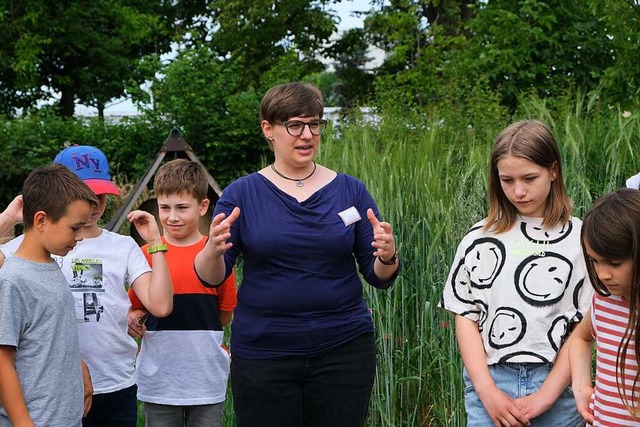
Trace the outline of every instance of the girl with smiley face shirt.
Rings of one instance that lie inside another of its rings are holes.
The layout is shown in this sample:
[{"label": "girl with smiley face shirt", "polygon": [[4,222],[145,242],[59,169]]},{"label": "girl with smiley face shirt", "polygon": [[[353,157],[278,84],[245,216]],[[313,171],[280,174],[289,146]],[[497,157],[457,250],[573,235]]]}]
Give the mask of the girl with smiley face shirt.
[{"label": "girl with smiley face shirt", "polygon": [[583,424],[572,395],[566,341],[572,329],[583,317],[588,308],[592,293],[580,244],[581,220],[571,216],[572,208],[563,181],[559,148],[550,130],[542,122],[526,120],[513,123],[501,132],[492,147],[489,175],[489,211],[487,217],[473,226],[460,243],[439,306],[455,314],[456,334],[464,366],[465,404],[468,426],[491,425],[532,425],[575,426]]},{"label": "girl with smiley face shirt", "polygon": [[[640,262],[640,190],[622,189],[604,196],[595,202],[585,216],[582,231],[582,240],[589,275],[595,291],[590,311],[576,329],[569,345],[569,356],[576,402],[579,411],[587,422],[595,426],[636,426],[640,424],[640,381],[638,369],[638,327],[637,314],[640,295],[640,276],[638,270]],[[594,339],[596,343],[597,358],[594,389],[591,379],[592,347]]]}]

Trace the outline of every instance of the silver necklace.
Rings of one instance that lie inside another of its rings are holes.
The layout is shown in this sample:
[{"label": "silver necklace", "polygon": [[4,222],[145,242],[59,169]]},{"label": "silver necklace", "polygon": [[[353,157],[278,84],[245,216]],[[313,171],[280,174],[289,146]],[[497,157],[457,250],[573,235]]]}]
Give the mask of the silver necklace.
[{"label": "silver necklace", "polygon": [[270,166],[273,171],[279,176],[284,179],[292,181],[295,181],[297,187],[301,187],[305,184],[302,182],[306,180],[309,178],[315,173],[317,166],[316,162],[312,160],[313,164],[313,169],[311,173],[307,176],[303,178],[292,178],[285,176],[278,171],[275,167],[273,163]]}]

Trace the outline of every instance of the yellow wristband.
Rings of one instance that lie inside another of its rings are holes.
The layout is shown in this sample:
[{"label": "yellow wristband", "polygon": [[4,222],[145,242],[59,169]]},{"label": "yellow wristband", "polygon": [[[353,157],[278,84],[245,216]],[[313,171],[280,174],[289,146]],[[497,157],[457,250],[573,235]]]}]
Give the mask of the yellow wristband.
[{"label": "yellow wristband", "polygon": [[157,245],[149,246],[147,249],[147,253],[150,254],[152,254],[158,252],[167,252],[168,250],[168,246],[165,244],[159,244]]}]

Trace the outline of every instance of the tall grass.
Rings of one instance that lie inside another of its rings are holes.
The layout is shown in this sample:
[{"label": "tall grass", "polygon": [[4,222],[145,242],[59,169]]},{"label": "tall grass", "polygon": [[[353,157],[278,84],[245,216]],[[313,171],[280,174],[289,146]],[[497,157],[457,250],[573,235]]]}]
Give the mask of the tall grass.
[{"label": "tall grass", "polygon": [[[371,308],[377,333],[378,369],[370,406],[368,427],[465,426],[461,363],[454,335],[452,317],[437,306],[457,245],[469,227],[485,215],[487,205],[486,184],[489,151],[494,137],[509,123],[502,117],[486,117],[469,128],[465,117],[415,117],[384,114],[378,125],[353,124],[324,136],[318,161],[331,168],[361,178],[372,194],[384,219],[393,225],[403,265],[402,274],[392,289],[383,292],[366,286],[366,297]],[[575,205],[575,215],[582,216],[592,201],[606,192],[625,185],[623,180],[640,170],[640,114],[635,113],[628,117],[619,110],[599,106],[595,98],[580,98],[552,112],[541,99],[526,102],[516,118],[536,118],[544,121],[552,128],[563,153],[565,182]],[[229,393],[222,425],[229,427],[236,425]]]},{"label": "tall grass", "polygon": [[[486,182],[489,152],[493,139],[508,122],[488,119],[470,129],[462,119],[440,118],[384,117],[378,126],[354,125],[341,130],[341,137],[324,137],[319,161],[332,168],[359,177],[367,186],[377,203],[382,216],[393,225],[403,263],[402,275],[391,290],[384,292],[367,287],[366,293],[377,331],[378,371],[371,402],[369,425],[389,427],[410,426],[457,426],[465,423],[460,360],[454,335],[452,317],[436,307],[458,243],[471,225],[486,214]],[[565,181],[574,202],[576,215],[582,216],[593,200],[606,192],[623,186],[626,178],[637,172],[640,165],[640,114],[625,117],[617,109],[597,108],[588,100],[581,98],[558,113],[551,112],[542,101],[529,101],[517,118],[539,118],[551,126],[563,152]]]}]

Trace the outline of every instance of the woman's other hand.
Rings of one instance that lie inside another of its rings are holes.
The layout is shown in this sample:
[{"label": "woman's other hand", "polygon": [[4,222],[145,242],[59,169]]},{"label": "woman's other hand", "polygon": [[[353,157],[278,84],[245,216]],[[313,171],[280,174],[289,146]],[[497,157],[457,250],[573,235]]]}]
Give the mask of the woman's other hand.
[{"label": "woman's other hand", "polygon": [[240,215],[240,209],[236,206],[228,217],[223,213],[216,215],[211,222],[209,233],[209,239],[206,245],[216,256],[220,256],[234,245],[226,241],[231,237],[231,226]]},{"label": "woman's other hand", "polygon": [[391,225],[387,222],[382,222],[378,220],[374,214],[372,209],[367,209],[367,216],[373,228],[374,240],[372,243],[372,247],[376,249],[373,255],[384,261],[389,261],[396,255],[396,247]]}]

